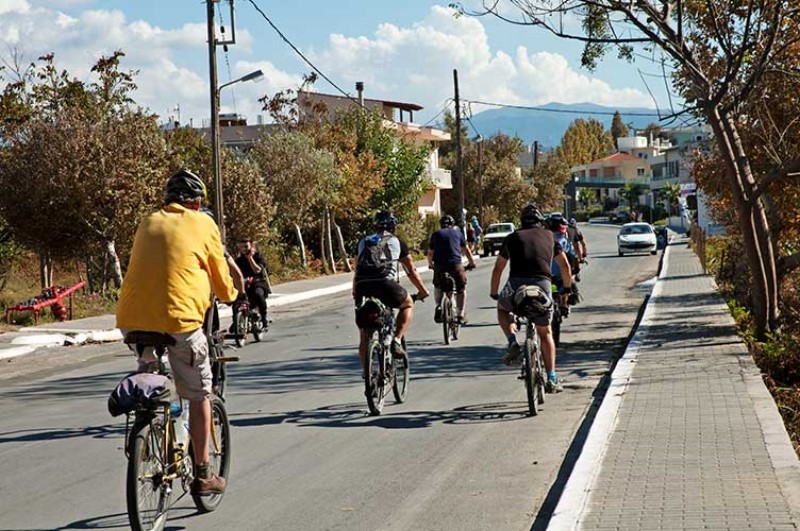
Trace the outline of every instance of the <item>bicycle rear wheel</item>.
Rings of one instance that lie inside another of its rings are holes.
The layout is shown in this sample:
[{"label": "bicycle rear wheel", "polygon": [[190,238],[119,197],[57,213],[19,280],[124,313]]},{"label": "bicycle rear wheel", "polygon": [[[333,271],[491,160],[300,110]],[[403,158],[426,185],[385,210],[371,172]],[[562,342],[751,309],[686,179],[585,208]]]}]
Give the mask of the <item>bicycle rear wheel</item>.
[{"label": "bicycle rear wheel", "polygon": [[[223,401],[214,395],[211,399],[212,431],[209,447],[210,456],[209,465],[209,472],[217,475],[227,480],[230,468],[231,450],[230,427],[228,416]],[[224,494],[216,494],[208,496],[193,495],[192,497],[197,510],[202,513],[212,512],[218,507],[222,500]]]},{"label": "bicycle rear wheel", "polygon": [[532,356],[536,354],[536,347],[534,338],[527,337],[523,354],[522,375],[525,383],[526,393],[530,417],[538,415],[538,404],[537,389],[538,381],[534,375],[534,369]]},{"label": "bicycle rear wheel", "polygon": [[165,527],[169,505],[170,489],[162,480],[166,472],[166,458],[162,454],[164,444],[165,428],[162,420],[157,419],[139,426],[130,442],[126,486],[126,499],[130,526],[135,531],[160,531]]},{"label": "bicycle rear wheel", "polygon": [[[393,392],[396,402],[401,403],[405,401],[407,396],[410,373],[410,367],[408,355],[403,358],[394,358],[392,362],[393,363],[394,371]],[[401,341],[403,349],[406,353],[408,352],[406,346],[405,337],[403,337]]]},{"label": "bicycle rear wheel", "polygon": [[452,307],[449,294],[445,293],[442,300],[441,308],[441,312],[443,335],[445,345],[450,345],[450,322],[452,318]]},{"label": "bicycle rear wheel", "polygon": [[367,348],[367,368],[365,376],[365,393],[369,410],[372,415],[380,415],[383,408],[385,399],[384,356],[383,347],[379,341],[373,337],[369,342]]}]

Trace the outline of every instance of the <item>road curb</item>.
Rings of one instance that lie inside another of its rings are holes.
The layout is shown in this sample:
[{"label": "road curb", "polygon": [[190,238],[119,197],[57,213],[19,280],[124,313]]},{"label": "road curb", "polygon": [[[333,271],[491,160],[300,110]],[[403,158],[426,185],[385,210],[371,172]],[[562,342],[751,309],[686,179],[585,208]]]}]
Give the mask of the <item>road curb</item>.
[{"label": "road curb", "polygon": [[[89,343],[101,343],[122,341],[123,337],[119,329],[115,328],[102,330],[72,329],[56,326],[52,327],[25,327],[20,329],[21,332],[34,333],[40,333],[36,337],[51,338],[40,342],[35,341],[31,344],[27,344],[13,347],[0,349],[0,359],[8,359],[31,353],[40,348],[59,346],[78,346]],[[352,289],[352,282],[350,281],[330,286],[276,297],[268,303],[270,308],[276,308],[346,291]],[[219,317],[226,318],[232,316],[232,307],[223,304],[219,309]],[[419,273],[424,273],[429,271],[428,265],[421,265],[416,268]],[[403,271],[401,277],[407,276]]]},{"label": "road curb", "polygon": [[648,299],[642,316],[634,331],[623,355],[617,362],[612,372],[605,395],[595,417],[580,454],[568,479],[547,527],[548,531],[577,531],[589,497],[594,487],[609,440],[617,424],[619,410],[623,397],[627,390],[639,351],[651,325],[656,311],[652,302],[660,296],[667,269],[671,246],[667,246],[662,256],[658,278]]}]

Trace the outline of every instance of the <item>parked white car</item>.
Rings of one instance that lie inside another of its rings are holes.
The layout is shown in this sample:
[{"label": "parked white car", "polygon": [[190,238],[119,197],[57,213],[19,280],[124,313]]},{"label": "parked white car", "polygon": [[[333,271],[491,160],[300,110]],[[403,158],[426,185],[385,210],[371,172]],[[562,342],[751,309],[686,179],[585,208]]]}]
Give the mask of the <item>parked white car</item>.
[{"label": "parked white car", "polygon": [[656,235],[653,228],[650,224],[638,222],[623,225],[618,235],[618,253],[621,258],[625,253],[648,252],[654,256],[657,252],[657,246]]},{"label": "parked white car", "polygon": [[494,224],[490,224],[486,229],[483,235],[483,256],[491,256],[501,248],[502,243],[506,236],[514,232],[516,226],[512,223],[498,223]]}]

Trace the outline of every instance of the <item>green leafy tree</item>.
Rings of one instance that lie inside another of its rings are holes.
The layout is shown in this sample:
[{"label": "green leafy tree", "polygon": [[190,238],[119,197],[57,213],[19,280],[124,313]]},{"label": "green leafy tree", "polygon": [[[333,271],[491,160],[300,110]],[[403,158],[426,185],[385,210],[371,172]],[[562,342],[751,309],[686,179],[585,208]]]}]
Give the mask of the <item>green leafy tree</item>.
[{"label": "green leafy tree", "polygon": [[[656,1],[652,0],[570,0],[555,3],[548,0],[527,0],[523,2],[498,2],[484,5],[486,10],[474,14],[488,14],[546,29],[556,35],[585,43],[582,65],[592,70],[605,53],[615,49],[621,57],[633,60],[632,47],[638,44],[661,56],[672,69],[673,86],[685,102],[686,112],[706,121],[712,128],[726,182],[731,192],[746,259],[753,280],[752,305],[757,338],[764,340],[779,324],[779,263],[785,262],[770,225],[768,191],[772,182],[791,180],[800,172],[800,158],[796,153],[772,158],[770,172],[760,173],[752,158],[753,153],[742,140],[741,122],[754,115],[752,106],[766,91],[765,79],[771,76],[781,77],[788,83],[796,83],[798,30],[800,26],[800,12],[794,2],[767,0],[759,2],[692,2],[685,0]],[[560,25],[556,22],[566,13],[576,17],[580,25]]]}]

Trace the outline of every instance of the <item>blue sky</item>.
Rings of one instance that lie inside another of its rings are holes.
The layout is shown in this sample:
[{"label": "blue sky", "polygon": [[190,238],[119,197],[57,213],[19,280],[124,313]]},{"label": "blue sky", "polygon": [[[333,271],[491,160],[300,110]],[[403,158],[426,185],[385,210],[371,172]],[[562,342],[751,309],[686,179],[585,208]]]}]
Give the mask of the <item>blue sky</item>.
[{"label": "blue sky", "polygon": [[[437,113],[452,92],[452,69],[458,67],[462,94],[467,98],[521,104],[542,104],[552,101],[571,103],[586,101],[615,106],[655,106],[637,70],[656,71],[651,64],[631,65],[609,56],[593,74],[579,67],[581,44],[558,39],[538,29],[518,27],[490,18],[454,18],[445,1],[402,0],[254,0],[288,36],[321,69],[349,92],[355,80],[365,80],[367,96],[420,103],[427,108],[416,117],[420,122]],[[201,121],[208,113],[208,65],[205,44],[205,4],[199,0],[0,0],[0,53],[9,46],[20,47],[29,59],[54,50],[61,66],[81,77],[89,77],[88,70],[96,56],[121,48],[128,53],[127,66],[140,70],[138,101],[162,115],[180,105],[182,121]],[[260,111],[257,98],[295,85],[308,69],[251,6],[248,0],[236,0],[238,44],[218,56],[221,83],[261,67],[267,75],[265,82],[236,85],[224,91],[223,110],[240,112],[253,121]],[[666,102],[662,80],[651,79],[652,87],[662,105]],[[334,89],[320,80],[316,90],[334,93]],[[220,6],[227,23],[227,2]]]}]

